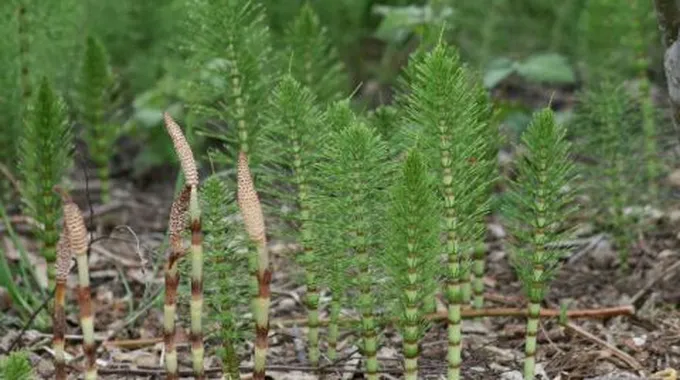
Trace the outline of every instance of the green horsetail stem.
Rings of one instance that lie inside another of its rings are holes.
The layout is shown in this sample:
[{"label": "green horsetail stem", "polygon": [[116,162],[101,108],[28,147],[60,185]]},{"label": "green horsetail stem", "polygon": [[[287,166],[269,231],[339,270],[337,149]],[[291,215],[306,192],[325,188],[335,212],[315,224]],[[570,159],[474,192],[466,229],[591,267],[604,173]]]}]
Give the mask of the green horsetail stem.
[{"label": "green horsetail stem", "polygon": [[[203,287],[203,262],[201,216],[198,191],[199,179],[198,171],[192,151],[180,127],[166,111],[164,118],[166,129],[172,140],[175,151],[178,157],[187,184],[185,190],[189,192],[188,206],[181,205],[184,213],[188,207],[189,213],[191,236],[191,288],[190,317],[191,323],[190,336],[194,377],[198,379],[204,379],[204,351],[202,325]],[[170,275],[178,276],[175,259],[174,267],[169,267]],[[180,228],[180,232],[185,228],[182,223]],[[174,331],[174,316],[171,323]],[[180,236],[177,244],[181,245],[181,236]],[[184,222],[184,216],[181,221]]]},{"label": "green horsetail stem", "polygon": [[64,350],[65,342],[66,321],[65,306],[66,284],[71,262],[71,248],[68,239],[68,233],[64,227],[57,245],[57,257],[55,273],[55,289],[53,319],[53,344],[54,354],[55,376],[55,380],[66,380],[67,376]]},{"label": "green horsetail stem", "polygon": [[340,296],[334,296],[330,303],[330,308],[328,328],[328,335],[327,339],[328,349],[327,354],[329,361],[334,362],[337,358],[337,347],[339,336],[339,327],[341,307],[341,301],[337,298]]},{"label": "green horsetail stem", "polygon": [[240,151],[238,162],[238,186],[237,197],[246,230],[250,239],[256,245],[256,266],[254,275],[258,284],[258,292],[252,303],[256,330],[256,337],[254,349],[254,357],[253,380],[265,380],[266,361],[268,346],[270,296],[270,286],[272,274],[269,261],[269,254],[267,244],[264,217],[258,195],[254,186],[248,163],[246,152]]},{"label": "green horsetail stem", "polygon": [[167,379],[174,380],[179,378],[177,353],[175,339],[175,334],[176,304],[179,281],[179,272],[178,267],[179,261],[185,254],[182,242],[182,232],[185,227],[185,214],[189,204],[190,198],[191,187],[185,186],[173,202],[170,212],[169,221],[169,233],[170,253],[165,266],[165,287],[164,310],[164,320],[163,324],[164,328],[165,364]]},{"label": "green horsetail stem", "polygon": [[569,230],[565,225],[575,210],[573,204],[575,192],[570,183],[574,177],[573,168],[569,155],[570,145],[566,139],[566,130],[556,123],[553,112],[548,108],[535,113],[529,126],[522,135],[522,141],[527,151],[517,165],[517,178],[511,182],[505,207],[507,215],[511,217],[510,228],[515,239],[514,247],[513,265],[523,283],[528,300],[524,371],[524,380],[533,380],[535,372],[538,327],[541,311],[540,305],[544,298],[550,279],[554,276],[564,252],[556,248],[547,248],[550,243],[566,238]]},{"label": "green horsetail stem", "polygon": [[55,186],[55,190],[61,193],[63,201],[63,209],[65,230],[68,232],[68,242],[72,253],[76,258],[78,273],[78,301],[80,309],[80,319],[83,338],[83,350],[85,354],[86,365],[85,368],[85,380],[97,380],[96,347],[94,333],[94,317],[91,293],[87,252],[88,250],[88,237],[84,219],[79,208],[72,200],[66,191]]},{"label": "green horsetail stem", "polygon": [[439,219],[438,210],[439,204],[429,178],[429,171],[419,151],[411,148],[404,163],[402,173],[392,193],[389,217],[390,223],[389,247],[384,261],[389,275],[390,287],[398,292],[399,303],[397,309],[398,327],[403,339],[403,348],[405,375],[405,380],[418,380],[419,343],[423,336],[426,310],[430,295],[436,290],[437,284],[435,280],[437,273],[439,249]]}]

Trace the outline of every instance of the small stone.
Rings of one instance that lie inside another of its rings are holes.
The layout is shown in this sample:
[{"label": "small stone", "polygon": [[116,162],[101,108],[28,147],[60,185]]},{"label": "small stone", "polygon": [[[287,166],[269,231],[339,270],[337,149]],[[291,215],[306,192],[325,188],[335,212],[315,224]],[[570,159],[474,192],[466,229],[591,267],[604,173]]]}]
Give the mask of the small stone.
[{"label": "small stone", "polygon": [[594,268],[601,269],[609,268],[610,267],[617,262],[617,256],[616,252],[612,249],[611,244],[608,240],[602,238],[597,244],[595,248],[591,251],[589,255],[592,259]]},{"label": "small stone", "polygon": [[508,254],[504,251],[492,251],[488,256],[489,261],[492,262],[497,262],[503,260],[504,260],[507,255]]},{"label": "small stone", "polygon": [[672,186],[680,188],[680,169],[676,169],[668,175],[667,179],[668,181]]},{"label": "small stone", "polygon": [[39,376],[43,378],[50,378],[54,376],[54,372],[55,370],[54,365],[52,360],[47,360],[43,359],[38,362],[38,365],[36,370]]},{"label": "small stone", "polygon": [[496,239],[502,239],[506,237],[506,232],[503,226],[499,224],[495,223],[489,223],[487,227],[492,236]]},{"label": "small stone", "polygon": [[665,259],[677,256],[677,252],[673,250],[669,249],[665,249],[659,253],[658,258],[661,259]]},{"label": "small stone", "polygon": [[522,373],[516,370],[511,371],[503,373],[500,378],[502,380],[523,380],[523,376]]},{"label": "small stone", "polygon": [[671,223],[676,223],[680,222],[680,210],[673,210],[668,213],[668,218]]}]

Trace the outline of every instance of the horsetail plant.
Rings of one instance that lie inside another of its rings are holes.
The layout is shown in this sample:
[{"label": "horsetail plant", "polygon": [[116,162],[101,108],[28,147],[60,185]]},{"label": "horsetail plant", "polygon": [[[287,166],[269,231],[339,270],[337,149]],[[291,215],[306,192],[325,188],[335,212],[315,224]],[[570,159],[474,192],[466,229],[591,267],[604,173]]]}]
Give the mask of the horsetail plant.
[{"label": "horsetail plant", "polygon": [[54,267],[56,259],[56,244],[59,238],[60,199],[58,195],[52,191],[53,186],[60,184],[70,166],[73,147],[71,127],[65,103],[60,96],[56,94],[48,80],[43,78],[32,104],[27,108],[28,112],[24,125],[23,134],[19,142],[20,160],[19,165],[20,171],[23,175],[22,188],[25,213],[35,219],[42,226],[35,231],[41,244],[41,253],[47,263],[49,278],[54,282]]},{"label": "horsetail plant", "polygon": [[78,95],[78,99],[80,118],[85,125],[85,139],[91,156],[97,167],[97,171],[101,186],[102,203],[108,203],[110,199],[109,166],[109,160],[113,154],[115,140],[121,129],[106,122],[107,113],[111,108],[110,104],[113,87],[113,78],[107,53],[101,42],[93,36],[88,36],[81,71]]},{"label": "horsetail plant", "polygon": [[427,311],[428,297],[436,291],[438,266],[439,244],[439,200],[435,195],[435,189],[422,155],[415,149],[411,149],[408,153],[399,179],[391,194],[389,218],[389,245],[384,263],[389,276],[388,289],[392,289],[399,301],[395,309],[403,341],[405,380],[418,380],[419,343],[423,336],[426,326],[424,317]]},{"label": "horsetail plant", "polygon": [[67,378],[64,347],[65,343],[66,321],[65,308],[66,284],[71,262],[71,249],[69,241],[68,232],[64,225],[57,246],[57,254],[55,280],[55,289],[53,315],[53,344],[54,354],[55,376],[56,380],[66,380]]},{"label": "horsetail plant", "polygon": [[478,163],[486,161],[488,126],[484,116],[489,105],[480,103],[470,71],[463,67],[457,52],[440,41],[432,51],[419,53],[409,64],[403,83],[403,94],[400,100],[405,113],[405,122],[416,125],[420,143],[431,167],[438,169],[437,176],[444,207],[440,212],[446,235],[444,248],[448,259],[445,294],[448,301],[448,380],[460,380],[462,339],[461,332],[461,309],[464,302],[463,284],[470,279],[470,242],[478,241],[484,232],[484,223],[479,223],[480,217],[487,213],[488,202],[479,202],[488,191],[483,178],[485,165]]},{"label": "horsetail plant", "polygon": [[517,177],[511,181],[506,205],[506,212],[511,221],[511,232],[515,239],[513,246],[513,265],[524,286],[527,297],[529,301],[525,350],[524,380],[534,380],[536,346],[541,303],[545,296],[550,281],[558,268],[560,260],[564,253],[561,249],[548,245],[565,237],[569,233],[568,222],[574,211],[574,190],[572,183],[575,175],[574,166],[570,159],[570,145],[565,136],[567,131],[556,122],[553,113],[549,108],[536,112],[528,128],[521,137],[526,152],[517,164]]},{"label": "horsetail plant", "polygon": [[321,21],[308,0],[300,7],[299,14],[288,27],[284,33],[283,40],[286,47],[281,54],[283,63],[289,63],[293,77],[305,86],[310,88],[321,102],[336,100],[346,92],[349,82],[345,69],[331,38],[328,34],[327,28],[322,25]]},{"label": "horsetail plant", "polygon": [[[237,146],[237,152],[244,152],[248,157],[249,163],[255,167],[259,164],[259,152],[253,146],[263,125],[263,116],[261,111],[266,104],[272,64],[270,37],[263,8],[259,3],[251,0],[238,0],[225,2],[213,0],[197,0],[192,3],[189,14],[192,28],[198,28],[187,43],[193,54],[193,61],[204,71],[207,66],[207,77],[197,89],[205,98],[204,103],[211,106],[195,105],[202,113],[225,122],[230,127],[216,131],[204,131],[207,135]],[[238,157],[233,157],[235,163]]]},{"label": "horsetail plant", "polygon": [[169,380],[175,380],[179,378],[175,334],[176,304],[179,282],[179,272],[178,268],[179,260],[185,255],[185,251],[182,241],[182,233],[186,226],[186,212],[188,208],[190,196],[190,187],[185,186],[173,202],[170,210],[169,223],[169,237],[170,253],[165,265],[165,288],[164,311],[164,333],[165,361],[166,375]]},{"label": "horsetail plant", "polygon": [[211,175],[202,184],[201,198],[203,214],[203,228],[205,235],[205,249],[206,271],[205,275],[206,291],[206,306],[213,312],[209,314],[219,330],[218,335],[221,339],[221,355],[223,372],[228,380],[239,380],[239,360],[236,350],[236,345],[243,337],[244,333],[243,328],[237,319],[244,299],[247,299],[248,289],[248,280],[245,276],[248,272],[247,249],[235,236],[238,231],[230,220],[230,216],[238,211],[235,206],[235,201],[231,191],[223,180],[216,175]]},{"label": "horsetail plant", "polygon": [[[347,253],[349,247],[346,240],[347,210],[349,199],[336,197],[334,184],[325,177],[329,168],[324,165],[316,164],[310,168],[316,191],[310,193],[310,220],[308,225],[312,232],[316,258],[312,263],[319,278],[323,278],[330,291],[329,320],[327,331],[327,343],[328,347],[326,355],[330,361],[335,361],[337,357],[337,347],[339,336],[339,325],[341,309],[346,300],[346,294],[351,285],[346,276],[351,266],[351,259]],[[351,109],[348,99],[331,103],[326,109],[322,118],[330,131],[339,132],[358,119]],[[322,146],[326,147],[327,141]]]},{"label": "horsetail plant", "polygon": [[[329,203],[326,207],[338,218],[336,228],[341,228],[342,233],[341,238],[345,240],[343,248],[338,255],[351,254],[350,269],[356,273],[356,285],[358,292],[358,308],[361,315],[361,348],[366,361],[366,370],[367,380],[378,380],[378,362],[377,358],[378,340],[375,316],[378,273],[379,265],[375,256],[381,245],[382,209],[385,203],[385,190],[387,182],[392,173],[386,144],[381,140],[377,132],[361,121],[355,120],[341,129],[333,132],[328,138],[315,175],[326,180],[322,190]],[[334,294],[333,297],[343,297],[343,294]],[[336,263],[329,263],[328,267],[333,267]]]},{"label": "horsetail plant", "polygon": [[[275,88],[270,101],[270,111],[267,118],[266,131],[262,134],[267,138],[262,147],[269,153],[268,161],[274,161],[278,165],[284,166],[291,165],[292,181],[296,189],[292,201],[298,211],[292,215],[299,227],[299,239],[304,251],[298,258],[305,270],[305,279],[306,291],[305,300],[308,316],[308,324],[309,360],[312,365],[318,365],[320,356],[319,345],[319,282],[316,275],[315,260],[317,256],[314,251],[312,231],[309,225],[310,215],[310,193],[313,189],[310,183],[309,167],[314,160],[315,149],[318,144],[318,131],[322,114],[316,106],[316,98],[309,88],[302,85],[290,74],[285,74]],[[280,193],[277,199],[285,201],[291,198],[291,192],[286,190]],[[287,140],[286,144],[280,143]]]},{"label": "horsetail plant", "polygon": [[578,145],[579,150],[592,156],[598,163],[584,172],[591,177],[590,185],[599,185],[604,181],[604,192],[597,187],[589,191],[599,214],[603,215],[606,225],[612,232],[616,249],[619,255],[619,263],[622,269],[627,268],[630,248],[637,227],[632,217],[623,211],[633,202],[633,189],[639,181],[637,172],[638,162],[635,158],[638,152],[634,144],[630,143],[631,138],[637,138],[636,133],[640,120],[640,115],[633,111],[634,102],[621,85],[617,85],[608,78],[579,95],[574,129],[582,136],[587,136],[585,142]]},{"label": "horsetail plant", "polygon": [[7,380],[24,380],[35,379],[35,373],[28,357],[28,351],[15,351],[9,353],[9,355],[5,358],[0,359],[0,379]]},{"label": "horsetail plant", "polygon": [[255,188],[248,164],[248,159],[245,152],[241,151],[239,155],[237,175],[238,175],[238,185],[237,198],[246,231],[251,241],[255,246],[255,270],[253,274],[258,284],[258,291],[252,303],[256,334],[254,352],[253,380],[265,380],[266,361],[268,346],[270,296],[270,286],[272,274],[270,266],[264,218],[258,194]]},{"label": "horsetail plant", "polygon": [[83,337],[83,350],[85,354],[86,363],[84,376],[85,380],[97,380],[96,346],[94,334],[94,309],[92,303],[88,259],[88,252],[89,246],[87,229],[81,212],[79,208],[73,201],[66,191],[57,186],[55,190],[61,194],[63,205],[64,225],[68,235],[68,244],[72,254],[76,259],[78,274],[78,300],[80,311],[80,319]]},{"label": "horsetail plant", "polygon": [[[192,151],[180,127],[166,111],[164,118],[166,129],[173,143],[174,148],[179,160],[186,183],[185,191],[189,190],[188,203],[189,222],[191,234],[191,290],[190,313],[191,324],[190,335],[193,369],[195,378],[204,379],[204,368],[203,364],[204,354],[202,320],[203,298],[203,257],[201,212],[198,187],[199,187],[199,175]],[[181,244],[181,236],[179,241],[175,244]]]}]

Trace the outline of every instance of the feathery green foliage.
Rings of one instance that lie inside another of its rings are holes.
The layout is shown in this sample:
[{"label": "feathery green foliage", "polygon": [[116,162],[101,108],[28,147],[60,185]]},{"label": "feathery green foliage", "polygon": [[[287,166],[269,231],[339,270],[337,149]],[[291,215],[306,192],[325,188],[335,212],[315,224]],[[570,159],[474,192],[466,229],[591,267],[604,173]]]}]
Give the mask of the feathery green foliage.
[{"label": "feathery green foliage", "polygon": [[315,95],[323,102],[334,100],[345,94],[350,83],[345,71],[344,65],[340,59],[326,28],[322,25],[318,16],[315,11],[309,3],[305,3],[300,9],[299,14],[286,30],[283,36],[284,49],[280,51],[282,66],[288,64],[294,78],[304,85],[310,88]]},{"label": "feathery green foliage", "polygon": [[489,201],[482,201],[488,193],[486,173],[489,146],[494,140],[488,142],[488,104],[482,103],[470,71],[463,66],[457,52],[440,42],[432,51],[419,54],[410,62],[403,82],[401,103],[406,117],[405,123],[416,124],[419,142],[431,168],[436,168],[440,191],[444,201],[441,213],[446,239],[444,248],[448,258],[448,266],[446,276],[446,293],[449,304],[449,380],[460,379],[461,353],[461,308],[464,301],[463,284],[470,277],[470,245],[483,237],[484,225],[479,220],[488,213]]},{"label": "feathery green foliage", "polygon": [[[270,37],[263,8],[258,4],[250,0],[230,0],[225,2],[216,0],[193,0],[189,9],[189,22],[192,36],[186,42],[196,68],[207,71],[205,78],[199,78],[194,90],[200,94],[202,103],[193,105],[206,116],[215,117],[227,124],[217,132],[211,131],[206,132],[211,136],[221,139],[247,154],[252,170],[256,172],[261,156],[265,154],[254,147],[263,124],[263,112],[274,68],[270,43]],[[235,157],[232,153],[231,160],[235,163]]]},{"label": "feathery green foliage", "polygon": [[[0,161],[11,172],[16,171],[19,160],[19,152],[12,148],[21,135],[24,111],[31,101],[42,77],[47,77],[59,91],[69,91],[73,85],[72,77],[73,69],[77,64],[79,53],[82,46],[80,35],[82,28],[80,24],[83,14],[82,2],[75,0],[45,3],[32,0],[11,0],[0,3],[0,31],[4,37],[0,40],[0,49],[3,53],[0,58],[0,145],[7,147]],[[5,196],[8,189],[5,181],[1,181],[0,190]]]},{"label": "feathery green foliage", "polygon": [[540,315],[540,305],[544,298],[550,281],[557,270],[563,250],[546,246],[567,236],[570,231],[569,220],[575,210],[573,202],[575,193],[572,184],[575,175],[574,166],[569,157],[570,145],[566,138],[566,130],[555,121],[553,112],[549,109],[544,109],[535,114],[529,128],[522,134],[522,141],[527,151],[517,164],[517,177],[511,182],[506,207],[507,214],[510,218],[510,229],[515,239],[514,245],[513,266],[524,285],[526,294],[529,301],[525,353],[524,379],[534,380],[537,329]]},{"label": "feathery green foliage", "polygon": [[579,151],[598,161],[594,166],[584,168],[583,173],[590,178],[588,192],[592,200],[592,206],[605,222],[605,227],[613,233],[616,247],[619,254],[621,266],[625,268],[628,264],[629,251],[632,240],[635,236],[637,228],[633,219],[623,211],[638,200],[634,196],[640,183],[640,135],[639,131],[640,115],[635,110],[635,103],[624,87],[608,79],[580,94],[574,130],[576,134],[585,140],[578,145]]},{"label": "feathery green foliage", "polygon": [[319,144],[320,130],[322,123],[322,114],[316,105],[316,98],[310,89],[299,82],[290,74],[285,74],[271,96],[262,146],[268,153],[267,162],[272,162],[277,168],[275,177],[271,186],[261,186],[264,188],[277,189],[276,183],[292,183],[296,190],[292,192],[286,188],[276,193],[278,201],[288,202],[296,209],[291,215],[298,227],[298,238],[303,248],[303,252],[299,257],[299,261],[305,269],[305,283],[307,290],[305,298],[309,322],[309,358],[312,365],[318,365],[320,354],[318,346],[319,318],[319,289],[322,284],[317,280],[315,264],[317,257],[314,247],[312,232],[309,223],[311,216],[310,193],[314,190],[310,176],[310,167],[315,160]]},{"label": "feathery green foliage", "polygon": [[44,78],[27,112],[23,133],[19,142],[20,160],[19,165],[22,175],[22,190],[26,214],[32,217],[42,225],[36,232],[42,245],[41,254],[47,260],[49,273],[53,273],[53,264],[56,259],[56,246],[59,236],[58,230],[61,213],[61,201],[59,196],[52,191],[52,187],[61,183],[72,163],[71,158],[73,146],[71,126],[68,118],[66,106],[58,94],[54,92],[48,79]]},{"label": "feathery green foliage", "polygon": [[655,34],[656,30],[652,2],[644,0],[632,0],[624,4],[615,0],[593,0],[586,1],[578,21],[578,55],[583,64],[582,68],[588,81],[596,81],[604,76],[618,75],[618,78],[635,76],[639,71],[640,43],[646,47],[658,44],[658,39]]},{"label": "feathery green foliage", "polygon": [[408,152],[401,175],[392,191],[388,219],[390,227],[388,237],[389,244],[383,263],[389,276],[386,288],[390,290],[391,300],[398,300],[394,311],[399,321],[398,325],[403,339],[405,378],[409,380],[416,380],[418,376],[417,363],[419,355],[419,343],[424,334],[426,325],[424,317],[426,313],[428,297],[436,292],[439,268],[439,245],[440,219],[438,214],[441,207],[432,178],[421,154],[417,150],[413,149]]},{"label": "feathery green foliage", "polygon": [[[336,272],[346,266],[345,260],[351,260],[349,269],[356,273],[356,286],[358,290],[357,306],[362,316],[362,350],[366,360],[366,371],[369,379],[377,379],[378,364],[377,359],[378,333],[374,315],[376,307],[376,286],[379,276],[376,254],[380,248],[382,218],[386,195],[386,186],[391,174],[391,165],[388,160],[386,145],[379,137],[376,131],[359,121],[354,121],[342,129],[334,131],[327,139],[322,151],[323,155],[316,168],[315,178],[324,179],[319,185],[323,208],[316,211],[328,222],[326,234],[331,235],[320,237],[332,244],[330,252],[327,246],[320,251],[325,269],[319,277],[329,278],[331,288],[347,289],[343,285],[337,286],[336,281],[348,281],[347,272]],[[344,112],[327,116],[331,122],[343,120]],[[343,297],[343,294],[333,293],[334,298]]]},{"label": "feathery green foliage", "polygon": [[245,337],[246,331],[250,331],[237,319],[249,306],[247,301],[249,292],[248,269],[248,251],[245,243],[237,239],[237,232],[242,232],[236,223],[232,223],[238,211],[232,192],[223,180],[214,174],[203,182],[201,194],[205,251],[205,295],[209,318],[215,325],[216,333],[221,341],[220,355],[224,371],[234,379],[238,379],[240,361],[237,355],[236,347]]},{"label": "feathery green foliage", "polygon": [[107,122],[112,106],[111,92],[114,81],[109,65],[109,60],[107,52],[101,42],[93,36],[88,35],[84,57],[82,62],[78,96],[80,119],[86,127],[84,136],[91,156],[97,167],[98,176],[101,183],[102,201],[107,204],[110,199],[109,170],[109,160],[114,153],[115,141],[120,133],[120,128]]},{"label": "feathery green foliage", "polygon": [[0,379],[7,380],[28,380],[35,379],[35,374],[32,366],[29,360],[27,352],[18,351],[10,353],[8,357],[0,360]]}]

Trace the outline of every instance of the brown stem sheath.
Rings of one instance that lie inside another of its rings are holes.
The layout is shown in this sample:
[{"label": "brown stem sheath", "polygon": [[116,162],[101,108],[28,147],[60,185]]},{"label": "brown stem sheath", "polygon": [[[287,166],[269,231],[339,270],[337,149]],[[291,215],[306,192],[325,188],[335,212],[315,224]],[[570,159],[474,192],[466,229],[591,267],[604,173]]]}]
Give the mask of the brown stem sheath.
[{"label": "brown stem sheath", "polygon": [[176,306],[177,293],[179,280],[178,262],[185,253],[183,247],[181,234],[185,227],[185,214],[188,207],[190,194],[190,187],[186,186],[180,193],[174,201],[171,207],[169,222],[169,230],[170,254],[165,267],[165,288],[164,311],[164,333],[165,355],[165,366],[168,380],[178,379],[178,373],[177,354],[175,340],[175,328]]},{"label": "brown stem sheath", "polygon": [[71,251],[76,257],[78,273],[78,280],[77,297],[80,310],[80,318],[83,337],[83,350],[85,354],[86,365],[85,368],[85,380],[95,380],[97,376],[96,353],[96,345],[94,335],[94,309],[92,304],[87,251],[88,251],[88,236],[87,231],[81,211],[78,207],[72,200],[66,191],[56,186],[54,190],[61,194],[63,202],[63,209],[65,230],[68,234],[68,243]]},{"label": "brown stem sheath", "polygon": [[238,169],[238,187],[237,198],[243,219],[246,231],[257,249],[256,261],[257,265],[255,276],[258,284],[258,293],[253,302],[253,311],[256,327],[256,337],[254,351],[254,357],[253,380],[265,380],[266,359],[268,347],[269,318],[271,273],[266,238],[266,232],[263,214],[259,198],[253,183],[246,155],[242,150],[239,154]]}]

